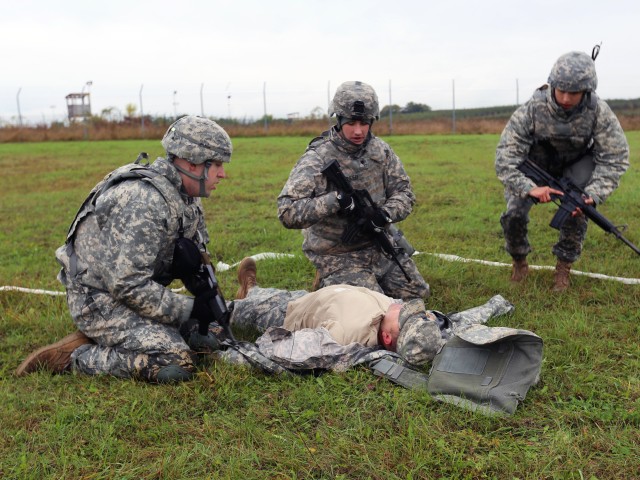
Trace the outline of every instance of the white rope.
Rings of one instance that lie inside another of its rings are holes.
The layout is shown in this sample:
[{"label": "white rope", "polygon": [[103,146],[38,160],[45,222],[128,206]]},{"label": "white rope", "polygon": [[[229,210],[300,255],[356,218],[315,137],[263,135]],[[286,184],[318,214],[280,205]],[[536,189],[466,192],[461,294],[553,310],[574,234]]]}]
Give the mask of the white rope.
[{"label": "white rope", "polygon": [[26,293],[46,295],[57,296],[62,295],[66,295],[66,292],[56,291],[51,291],[40,289],[31,289],[22,287],[14,286],[0,286],[0,291],[16,291]]},{"label": "white rope", "polygon": [[[495,262],[477,259],[469,259],[450,254],[426,253],[423,254],[434,256],[449,261],[455,261],[467,263],[478,263],[492,266],[511,267],[510,263]],[[585,272],[571,269],[570,272],[571,274],[587,276],[593,278],[616,281],[626,284],[635,285],[640,284],[640,279],[623,277],[609,276],[604,274]],[[555,266],[549,266],[529,265],[529,269],[542,270],[555,270]],[[422,252],[417,252],[413,255],[420,254]]]},{"label": "white rope", "polygon": [[[424,252],[415,252],[414,255],[430,255],[447,261],[469,263],[477,263],[485,265],[503,267],[511,267],[510,263],[495,262],[477,259],[471,259],[449,254],[444,254]],[[571,269],[570,274],[587,276],[593,278],[615,281],[625,284],[636,285],[640,285],[640,279],[612,276],[596,273],[584,272]],[[65,292],[59,291],[51,291],[39,289],[32,289],[14,286],[0,286],[0,291],[16,291],[26,293],[56,296],[65,295]],[[257,261],[265,259],[294,258],[296,255],[279,253],[266,252],[250,256]],[[216,266],[216,271],[223,272],[238,266],[240,262],[237,262],[230,265],[219,261]],[[540,270],[552,270],[556,267],[550,266],[529,265],[529,269]],[[177,293],[185,290],[184,287],[171,290]]]}]

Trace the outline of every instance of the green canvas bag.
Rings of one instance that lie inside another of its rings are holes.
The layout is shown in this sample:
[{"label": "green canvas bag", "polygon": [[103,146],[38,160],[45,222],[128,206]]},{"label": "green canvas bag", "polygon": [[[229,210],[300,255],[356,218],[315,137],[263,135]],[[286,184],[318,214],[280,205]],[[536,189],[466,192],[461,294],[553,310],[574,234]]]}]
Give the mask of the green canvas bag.
[{"label": "green canvas bag", "polygon": [[530,387],[538,383],[542,362],[543,342],[541,338],[530,331],[503,327],[489,327],[482,325],[473,325],[457,333],[442,348],[433,361],[427,384],[428,392],[438,400],[490,415],[513,414],[519,402],[524,400]]}]

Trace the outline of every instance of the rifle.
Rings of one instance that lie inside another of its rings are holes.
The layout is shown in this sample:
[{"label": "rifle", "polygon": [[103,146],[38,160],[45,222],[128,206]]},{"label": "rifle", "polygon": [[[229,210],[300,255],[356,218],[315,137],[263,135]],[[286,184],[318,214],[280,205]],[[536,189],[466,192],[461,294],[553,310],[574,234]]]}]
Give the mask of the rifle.
[{"label": "rifle", "polygon": [[193,295],[197,296],[212,290],[216,293],[211,299],[209,305],[210,309],[213,313],[213,317],[210,321],[204,322],[200,321],[198,325],[198,333],[204,336],[208,334],[209,325],[213,320],[219,324],[232,344],[237,343],[230,327],[231,311],[227,306],[218,284],[214,269],[207,253],[201,252],[197,245],[191,240],[181,236],[176,242],[174,250],[173,271],[175,276],[181,279],[187,288]]},{"label": "rifle", "polygon": [[[338,190],[350,195],[353,199],[354,203],[354,207],[351,212],[351,216],[363,221],[365,212],[369,208],[377,208],[370,195],[366,189],[354,189],[349,181],[342,171],[337,160],[335,159],[326,164],[321,171],[325,175],[329,182],[333,183]],[[414,250],[405,239],[403,243],[397,241],[402,237],[402,232],[393,226],[389,226],[389,232],[399,247],[394,246],[387,233],[386,229],[378,227],[371,222],[371,230],[373,234],[373,239],[385,255],[393,260],[398,266],[404,275],[407,281],[411,282],[411,278],[402,266],[399,260],[400,255],[411,255]],[[343,242],[346,237],[351,238],[356,234],[348,229],[343,236]],[[355,227],[359,229],[362,224],[360,221]]]},{"label": "rifle", "polygon": [[[559,208],[549,224],[553,229],[559,229],[577,208],[581,210],[587,218],[591,220],[599,227],[607,233],[612,234],[632,249],[636,254],[640,255],[640,249],[623,236],[620,230],[609,220],[603,215],[596,210],[595,206],[585,203],[585,199],[588,195],[581,188],[577,186],[569,179],[565,177],[557,178],[551,175],[535,163],[529,159],[527,159],[516,168],[522,172],[539,186],[548,186],[559,191],[563,192],[563,195],[552,195],[552,200]],[[533,200],[537,203],[537,199]]]}]

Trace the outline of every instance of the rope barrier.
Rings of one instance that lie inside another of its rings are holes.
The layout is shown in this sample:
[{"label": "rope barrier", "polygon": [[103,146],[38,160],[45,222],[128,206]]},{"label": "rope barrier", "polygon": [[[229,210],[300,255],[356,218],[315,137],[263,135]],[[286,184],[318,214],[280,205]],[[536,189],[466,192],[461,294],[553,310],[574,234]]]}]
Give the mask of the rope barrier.
[{"label": "rope barrier", "polygon": [[[447,261],[467,263],[478,263],[484,265],[503,267],[511,267],[511,263],[498,262],[466,258],[455,255],[424,252],[415,252],[414,255],[427,255],[436,257]],[[585,272],[571,269],[570,274],[586,276],[592,278],[614,281],[630,285],[640,285],[640,279],[612,276],[596,273]],[[58,296],[66,295],[64,291],[52,291],[40,289],[32,289],[15,286],[0,286],[0,291],[16,291],[26,293],[45,295]],[[292,254],[266,252],[257,254],[251,256],[254,260],[259,261],[265,259],[294,258],[296,256]],[[216,265],[216,272],[223,272],[238,266],[240,262],[228,264],[219,261]],[[550,266],[529,265],[529,269],[540,270],[554,270],[556,267]],[[177,293],[185,290],[184,287],[171,290]]]}]

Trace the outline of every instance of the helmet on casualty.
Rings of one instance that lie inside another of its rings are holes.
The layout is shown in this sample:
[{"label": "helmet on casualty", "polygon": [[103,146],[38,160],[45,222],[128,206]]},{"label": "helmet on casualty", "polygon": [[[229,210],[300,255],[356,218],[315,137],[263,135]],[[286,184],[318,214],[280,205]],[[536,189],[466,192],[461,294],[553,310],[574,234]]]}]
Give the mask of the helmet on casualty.
[{"label": "helmet on casualty", "polygon": [[167,153],[186,160],[193,164],[199,164],[216,161],[229,163],[232,152],[232,146],[231,139],[222,127],[212,120],[197,116],[184,116],[173,123],[168,129],[161,142]]},{"label": "helmet on casualty", "polygon": [[573,51],[560,56],[555,63],[548,78],[548,83],[552,88],[567,92],[592,92],[596,90],[598,82],[594,60],[587,54],[583,52]]},{"label": "helmet on casualty", "polygon": [[358,120],[370,123],[379,119],[379,106],[377,94],[371,86],[365,83],[358,81],[348,81],[341,84],[337,89],[329,108],[329,116],[343,117],[353,120]]}]

